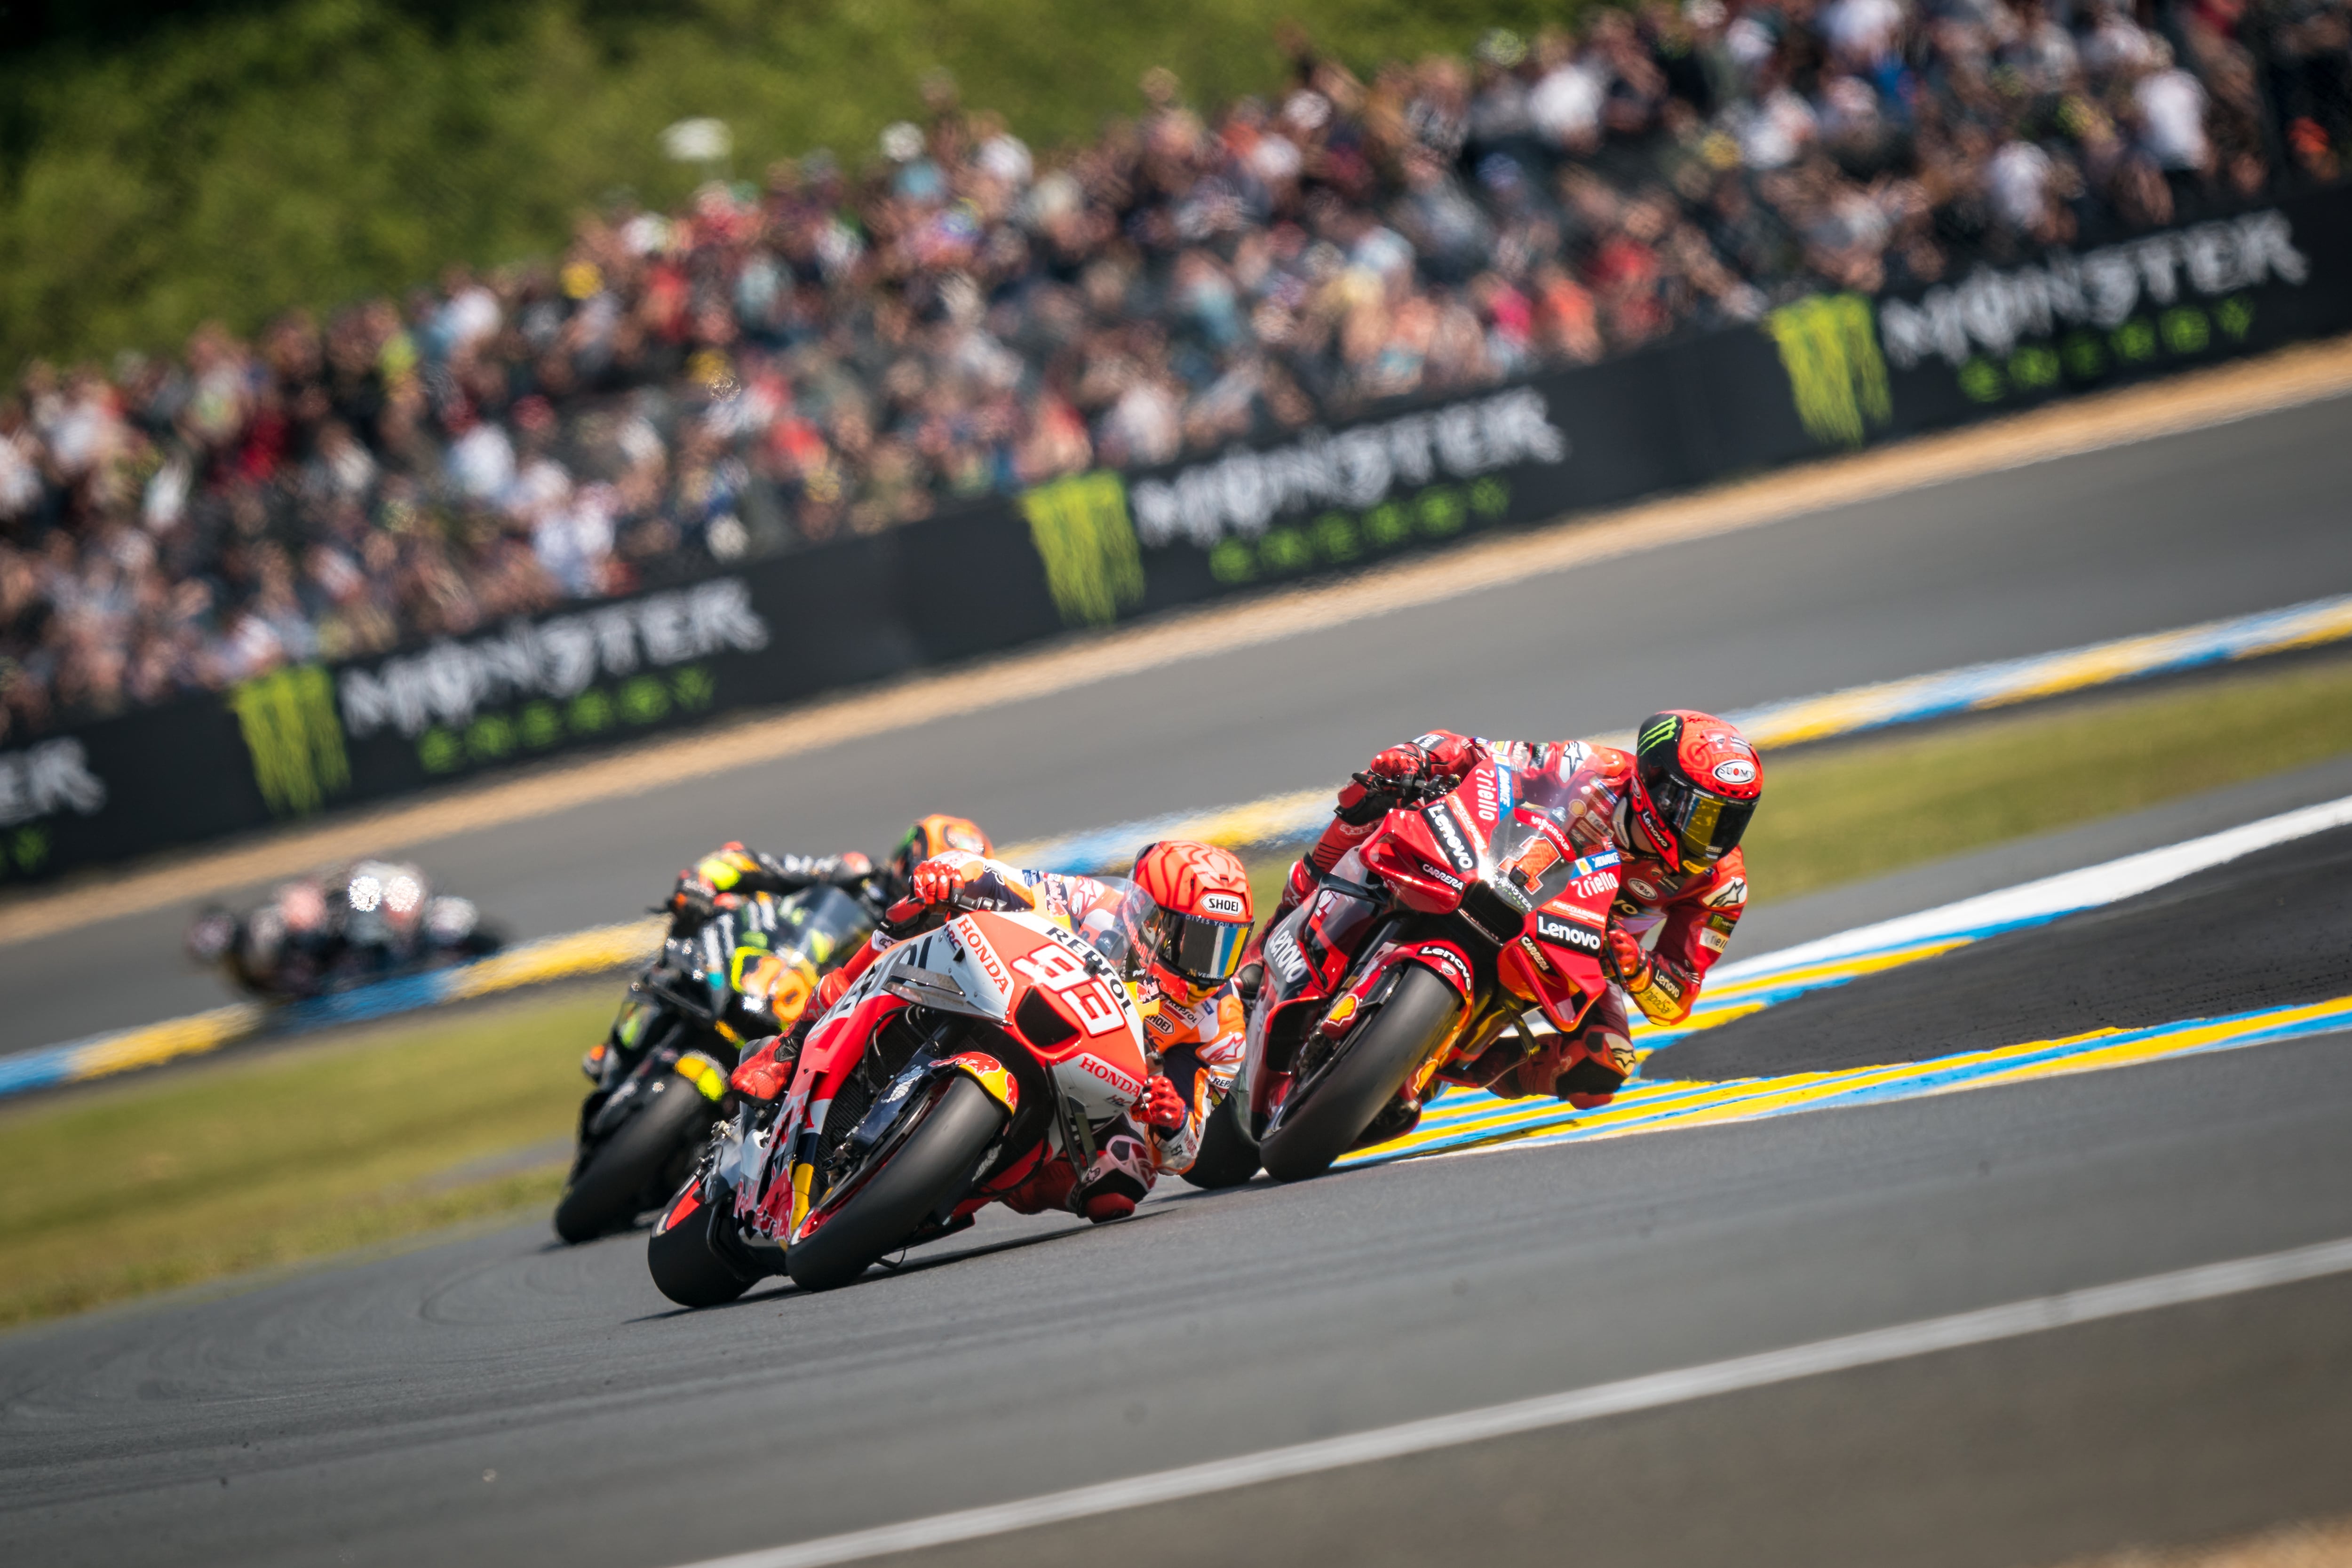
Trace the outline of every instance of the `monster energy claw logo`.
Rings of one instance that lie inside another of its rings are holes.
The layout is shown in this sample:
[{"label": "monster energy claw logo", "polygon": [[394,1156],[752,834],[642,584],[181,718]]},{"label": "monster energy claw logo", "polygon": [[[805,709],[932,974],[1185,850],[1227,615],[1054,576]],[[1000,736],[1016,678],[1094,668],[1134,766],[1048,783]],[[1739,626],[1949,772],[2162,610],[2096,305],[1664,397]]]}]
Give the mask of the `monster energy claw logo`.
[{"label": "monster energy claw logo", "polygon": [[1101,471],[1065,479],[1026,492],[1021,501],[1057,609],[1067,625],[1108,625],[1120,610],[1140,602],[1145,584],[1138,545],[1129,514],[1123,480],[1116,472]]},{"label": "monster energy claw logo", "polygon": [[1860,294],[1815,296],[1771,311],[1766,328],[1778,345],[1800,416],[1809,434],[1824,444],[1860,446],[1869,426],[1885,426],[1892,418],[1887,371],[1875,335],[1870,301]]},{"label": "monster energy claw logo", "polygon": [[342,731],[327,673],[322,667],[309,665],[286,668],[241,683],[229,696],[253,763],[257,784],[272,813],[282,816],[309,814],[350,784],[350,773]]},{"label": "monster energy claw logo", "polygon": [[1671,738],[1675,734],[1680,721],[1668,718],[1653,724],[1641,734],[1637,742],[1637,750],[1644,751]]}]

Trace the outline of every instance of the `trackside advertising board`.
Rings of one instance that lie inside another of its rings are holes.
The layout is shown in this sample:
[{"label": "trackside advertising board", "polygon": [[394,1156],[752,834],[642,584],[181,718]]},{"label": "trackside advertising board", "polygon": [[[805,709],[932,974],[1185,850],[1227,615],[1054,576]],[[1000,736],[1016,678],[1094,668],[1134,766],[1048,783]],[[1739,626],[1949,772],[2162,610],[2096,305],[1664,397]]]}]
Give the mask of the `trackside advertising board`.
[{"label": "trackside advertising board", "polygon": [[29,879],[404,795],[514,766],[1143,616],[1883,440],[1928,431],[2352,329],[2352,193],[2339,188],[2134,238],[1972,271],[1909,295],[1822,294],[1777,310],[1759,326],[1696,335],[1605,363],[1450,398],[1416,401],[1143,471],[1076,475],[886,532],[751,563],[700,582],[525,619],[375,657],[274,671],[223,695],[193,697],[0,750],[0,882]]}]

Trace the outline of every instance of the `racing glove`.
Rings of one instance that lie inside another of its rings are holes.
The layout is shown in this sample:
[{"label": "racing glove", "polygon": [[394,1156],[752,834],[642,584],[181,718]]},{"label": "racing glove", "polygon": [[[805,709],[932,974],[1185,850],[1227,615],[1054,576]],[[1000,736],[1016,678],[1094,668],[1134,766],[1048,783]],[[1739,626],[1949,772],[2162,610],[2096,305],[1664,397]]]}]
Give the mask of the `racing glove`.
[{"label": "racing glove", "polygon": [[711,919],[717,909],[718,891],[689,868],[679,874],[672,894],[664,907],[670,915],[670,933],[673,937],[686,934]]},{"label": "racing glove", "polygon": [[911,896],[928,905],[950,902],[967,883],[977,879],[983,866],[976,858],[967,866],[940,856],[923,862],[916,867],[909,879]]},{"label": "racing glove", "polygon": [[1189,1110],[1170,1078],[1155,1073],[1148,1081],[1144,1096],[1136,1106],[1134,1113],[1139,1121],[1159,1131],[1171,1132],[1182,1129]]},{"label": "racing glove", "polygon": [[1622,929],[1612,928],[1605,934],[1606,954],[1612,976],[1630,993],[1646,989],[1652,977],[1652,962],[1649,954],[1633,934]]},{"label": "racing glove", "polygon": [[1339,793],[1336,816],[1349,826],[1361,827],[1380,819],[1423,776],[1429,757],[1418,743],[1407,742],[1388,748],[1378,753]]}]

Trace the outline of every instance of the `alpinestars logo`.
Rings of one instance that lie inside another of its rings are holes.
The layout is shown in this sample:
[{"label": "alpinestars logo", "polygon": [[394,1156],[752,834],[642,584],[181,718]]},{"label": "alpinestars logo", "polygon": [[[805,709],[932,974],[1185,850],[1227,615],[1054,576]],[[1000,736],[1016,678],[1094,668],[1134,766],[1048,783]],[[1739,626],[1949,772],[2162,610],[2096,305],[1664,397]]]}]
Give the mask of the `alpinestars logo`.
[{"label": "alpinestars logo", "polygon": [[1536,934],[1546,942],[1598,956],[1602,949],[1602,940],[1600,932],[1583,925],[1547,915],[1538,915]]}]

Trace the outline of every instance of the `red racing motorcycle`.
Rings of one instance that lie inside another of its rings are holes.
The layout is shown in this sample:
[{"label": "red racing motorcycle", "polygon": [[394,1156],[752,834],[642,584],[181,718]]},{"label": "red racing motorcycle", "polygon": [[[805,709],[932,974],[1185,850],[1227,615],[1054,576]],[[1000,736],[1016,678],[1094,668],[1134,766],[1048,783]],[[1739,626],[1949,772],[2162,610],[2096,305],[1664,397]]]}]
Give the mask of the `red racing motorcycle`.
[{"label": "red racing motorcycle", "polygon": [[1140,1014],[1124,980],[1101,953],[1047,916],[991,910],[928,910],[910,901],[894,907],[886,919],[953,918],[885,952],[810,1031],[781,1100],[744,1104],[657,1222],[647,1257],[656,1285],[676,1302],[697,1307],[734,1300],[761,1276],[785,1272],[807,1290],[846,1284],[889,1253],[968,1227],[976,1210],[1010,1192],[1051,1160],[1066,1159],[1080,1172],[1095,1161],[1097,1133],[1142,1098],[1150,1068]]},{"label": "red racing motorcycle", "polygon": [[1569,1034],[1609,984],[1601,963],[1608,916],[1619,887],[1619,858],[1612,847],[1579,855],[1568,828],[1581,809],[1573,750],[1555,769],[1518,768],[1484,762],[1451,787],[1442,780],[1412,791],[1363,843],[1342,858],[1313,895],[1269,931],[1262,946],[1266,977],[1250,1016],[1245,1056],[1231,1100],[1267,1173],[1285,1182],[1315,1176],[1352,1148],[1387,1141],[1410,1130],[1440,1074],[1479,1059],[1514,1029],[1529,1053],[1537,1047],[1524,1020],[1531,1010]]}]

